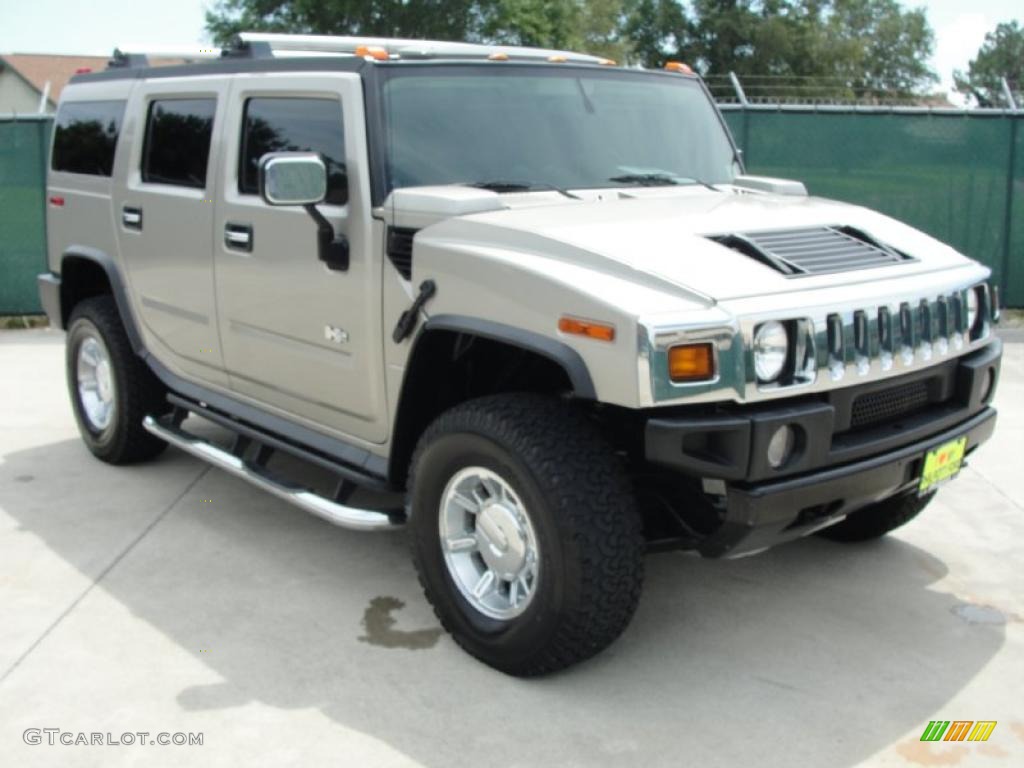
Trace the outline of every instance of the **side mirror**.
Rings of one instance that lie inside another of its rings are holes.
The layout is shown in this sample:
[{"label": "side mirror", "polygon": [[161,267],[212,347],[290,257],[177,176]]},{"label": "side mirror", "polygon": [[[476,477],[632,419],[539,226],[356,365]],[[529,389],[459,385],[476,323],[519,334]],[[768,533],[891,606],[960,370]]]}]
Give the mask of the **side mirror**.
[{"label": "side mirror", "polygon": [[259,190],[264,202],[274,206],[314,205],[324,201],[327,191],[327,172],[325,164],[319,154],[310,152],[280,152],[266,154],[261,159],[259,165]]},{"label": "side mirror", "polygon": [[263,201],[272,206],[303,206],[318,226],[318,257],[330,270],[343,271],[348,269],[350,257],[349,241],[344,234],[336,235],[331,225],[315,206],[326,199],[328,180],[326,165],[319,154],[310,152],[281,152],[264,154],[259,163],[259,191]]}]

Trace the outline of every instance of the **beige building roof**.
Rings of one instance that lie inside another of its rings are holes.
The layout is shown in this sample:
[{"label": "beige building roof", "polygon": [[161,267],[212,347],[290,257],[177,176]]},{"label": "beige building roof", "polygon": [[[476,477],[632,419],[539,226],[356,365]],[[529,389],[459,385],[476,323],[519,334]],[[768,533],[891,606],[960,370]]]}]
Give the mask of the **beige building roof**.
[{"label": "beige building roof", "polygon": [[97,71],[105,69],[109,58],[104,56],[81,56],[38,54],[2,54],[0,60],[4,68],[10,67],[41,94],[48,80],[50,84],[49,101],[55,105],[64,87],[77,70],[87,68]]}]

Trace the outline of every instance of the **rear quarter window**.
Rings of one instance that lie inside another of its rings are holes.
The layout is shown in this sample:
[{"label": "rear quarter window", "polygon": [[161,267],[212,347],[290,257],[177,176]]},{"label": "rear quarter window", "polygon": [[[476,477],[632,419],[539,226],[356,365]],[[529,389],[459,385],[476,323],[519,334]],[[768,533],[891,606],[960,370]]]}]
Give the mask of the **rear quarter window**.
[{"label": "rear quarter window", "polygon": [[125,107],[125,101],[94,101],[66,102],[61,105],[55,119],[52,159],[52,169],[58,171],[110,177],[112,173],[116,147]]}]

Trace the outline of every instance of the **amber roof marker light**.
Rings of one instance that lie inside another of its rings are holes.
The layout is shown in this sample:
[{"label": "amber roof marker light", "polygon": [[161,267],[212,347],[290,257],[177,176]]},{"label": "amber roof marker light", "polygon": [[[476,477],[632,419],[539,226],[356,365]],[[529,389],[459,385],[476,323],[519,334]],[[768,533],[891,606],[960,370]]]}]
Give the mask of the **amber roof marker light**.
[{"label": "amber roof marker light", "polygon": [[558,328],[562,333],[581,336],[601,341],[612,342],[615,338],[615,327],[609,324],[586,320],[569,316],[562,316],[558,322]]},{"label": "amber roof marker light", "polygon": [[366,58],[370,58],[379,61],[386,61],[390,59],[388,51],[384,47],[361,45],[356,48],[355,55]]},{"label": "amber roof marker light", "polygon": [[664,66],[664,70],[684,74],[694,74],[694,70],[689,65],[682,62],[674,61],[669,61]]}]

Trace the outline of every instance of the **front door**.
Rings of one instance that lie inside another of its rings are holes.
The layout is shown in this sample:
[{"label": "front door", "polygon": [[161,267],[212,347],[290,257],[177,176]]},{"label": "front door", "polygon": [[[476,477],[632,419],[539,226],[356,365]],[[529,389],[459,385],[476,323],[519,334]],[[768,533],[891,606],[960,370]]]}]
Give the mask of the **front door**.
[{"label": "front door", "polygon": [[[230,106],[223,136],[225,149],[214,225],[217,302],[225,365],[233,391],[316,428],[374,444],[386,439],[386,402],[384,394],[380,304],[381,263],[371,252],[370,192],[360,76],[346,73],[314,77],[274,73],[234,78],[229,95]],[[268,207],[258,194],[258,162],[265,153],[284,151],[316,151],[323,156],[329,172],[328,198],[318,210],[349,240],[351,256],[347,270],[334,270],[318,259],[316,222],[302,207]]]}]

